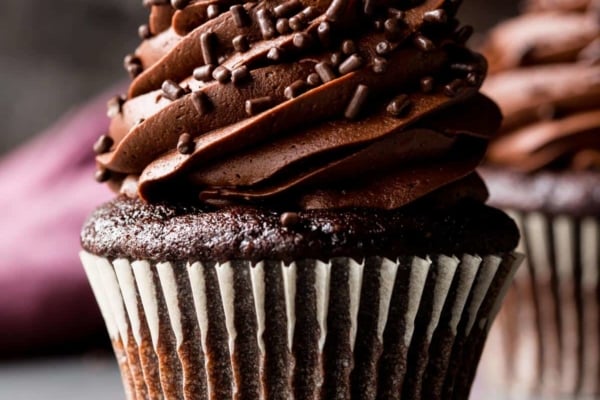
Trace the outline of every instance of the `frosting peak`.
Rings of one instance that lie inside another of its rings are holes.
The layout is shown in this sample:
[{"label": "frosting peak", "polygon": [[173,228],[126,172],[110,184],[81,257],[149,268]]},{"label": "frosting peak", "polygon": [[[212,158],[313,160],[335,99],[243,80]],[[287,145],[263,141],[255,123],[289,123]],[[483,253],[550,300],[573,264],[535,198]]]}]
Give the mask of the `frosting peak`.
[{"label": "frosting peak", "polygon": [[528,173],[543,170],[600,170],[600,42],[600,20],[593,1],[565,1],[533,0],[528,3],[530,12],[503,23],[492,31],[483,49],[490,62],[490,69],[493,73],[482,90],[498,102],[505,116],[505,120],[498,139],[490,145],[489,160],[491,164],[506,166],[519,171]]},{"label": "frosting peak", "polygon": [[[392,7],[382,0],[301,0],[248,2],[202,1],[177,2],[177,10],[168,4],[151,4],[149,28],[151,34],[125,62],[134,77],[126,101],[119,101],[109,132],[114,145],[96,158],[105,178],[126,193],[152,202],[171,198],[209,202],[276,202],[283,199],[304,208],[329,208],[359,206],[395,209],[455,182],[472,182],[472,175],[501,119],[497,106],[477,91],[487,72],[486,60],[463,47],[472,30],[461,26],[454,17],[459,1],[439,0],[410,1]],[[456,185],[456,193],[469,193]]]}]

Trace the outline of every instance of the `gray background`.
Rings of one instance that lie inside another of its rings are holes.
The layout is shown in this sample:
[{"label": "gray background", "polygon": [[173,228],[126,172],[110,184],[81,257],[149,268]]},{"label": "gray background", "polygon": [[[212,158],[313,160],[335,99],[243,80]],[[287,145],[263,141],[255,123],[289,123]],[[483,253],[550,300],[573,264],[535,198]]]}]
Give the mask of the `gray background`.
[{"label": "gray background", "polygon": [[[114,83],[127,78],[122,66],[123,56],[133,50],[138,42],[137,27],[146,20],[147,11],[141,6],[142,0],[1,0],[0,12],[0,154],[46,127],[68,109]],[[516,0],[491,1],[487,0],[466,0],[462,8],[462,19],[482,31],[502,16],[516,12]]]}]

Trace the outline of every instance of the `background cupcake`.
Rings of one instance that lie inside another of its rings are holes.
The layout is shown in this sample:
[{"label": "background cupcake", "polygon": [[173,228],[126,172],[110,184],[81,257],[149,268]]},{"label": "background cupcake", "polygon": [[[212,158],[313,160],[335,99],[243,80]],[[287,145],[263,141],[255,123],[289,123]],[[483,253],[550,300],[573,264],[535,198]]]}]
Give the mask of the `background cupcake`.
[{"label": "background cupcake", "polygon": [[458,2],[431,0],[395,8],[385,3],[333,1],[326,4],[295,1],[227,5],[202,2],[150,2],[150,22],[139,30],[147,40],[124,61],[133,78],[128,94],[110,101],[111,129],[97,141],[98,180],[118,189],[121,196],[97,209],[83,227],[81,257],[106,320],[130,398],[211,399],[467,399],[485,339],[521,257],[513,252],[519,238],[515,223],[502,212],[484,205],[488,192],[475,170],[502,118],[496,104],[478,92],[486,73],[486,60],[463,47],[473,30],[455,20]]},{"label": "background cupcake", "polygon": [[487,167],[483,171],[489,185],[493,204],[506,210],[517,220],[523,234],[522,249],[528,256],[526,267],[521,269],[501,315],[494,342],[489,351],[489,364],[496,364],[509,387],[522,391],[570,395],[600,395],[600,356],[598,274],[600,266],[599,239],[600,193],[600,35],[598,11],[593,1],[533,1],[526,4],[529,12],[500,25],[491,32],[484,48],[493,74],[482,90],[498,102],[506,117],[500,136],[490,146]]}]

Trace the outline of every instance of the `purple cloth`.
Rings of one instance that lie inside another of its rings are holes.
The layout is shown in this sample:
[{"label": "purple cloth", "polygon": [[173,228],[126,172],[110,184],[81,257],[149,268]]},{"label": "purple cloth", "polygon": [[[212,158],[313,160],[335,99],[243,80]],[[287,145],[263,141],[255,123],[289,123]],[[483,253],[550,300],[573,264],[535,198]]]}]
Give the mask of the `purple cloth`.
[{"label": "purple cloth", "polygon": [[0,160],[0,355],[27,352],[81,340],[105,328],[78,257],[80,229],[87,215],[98,205],[113,196],[106,187],[95,182],[93,178],[95,167],[92,143],[107,130],[106,101],[111,96],[107,94],[68,114],[46,132]]}]

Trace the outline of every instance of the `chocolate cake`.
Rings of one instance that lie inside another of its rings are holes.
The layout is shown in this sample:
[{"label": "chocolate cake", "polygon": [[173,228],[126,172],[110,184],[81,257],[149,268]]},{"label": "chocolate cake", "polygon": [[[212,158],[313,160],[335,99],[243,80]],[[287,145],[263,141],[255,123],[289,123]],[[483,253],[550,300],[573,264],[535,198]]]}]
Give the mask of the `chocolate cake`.
[{"label": "chocolate cake", "polygon": [[487,71],[486,60],[464,46],[473,30],[456,19],[459,1],[427,0],[406,2],[279,0],[254,2],[148,1],[150,22],[139,29],[143,44],[124,63],[132,78],[128,93],[109,102],[110,130],[97,141],[97,180],[111,186],[118,195],[91,215],[82,230],[82,260],[108,326],[129,399],[467,399],[485,339],[521,257],[513,251],[520,237],[512,219],[485,204],[488,189],[475,171],[502,119],[497,104],[478,92]]}]

